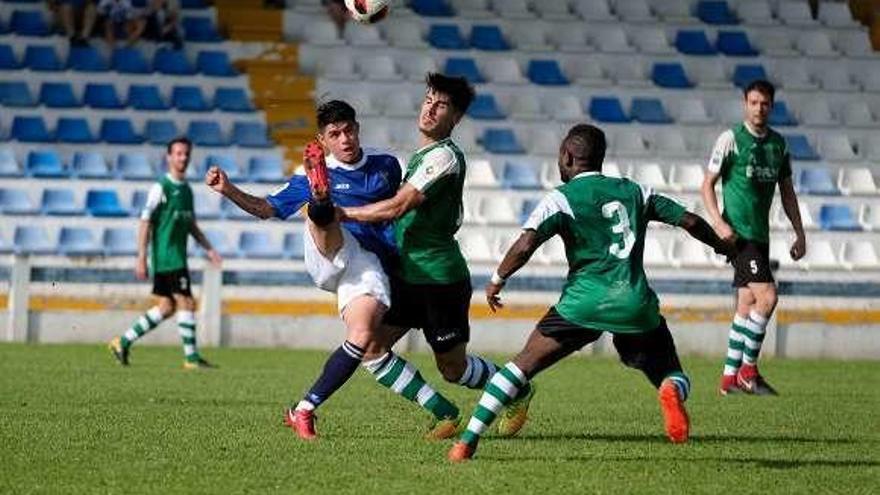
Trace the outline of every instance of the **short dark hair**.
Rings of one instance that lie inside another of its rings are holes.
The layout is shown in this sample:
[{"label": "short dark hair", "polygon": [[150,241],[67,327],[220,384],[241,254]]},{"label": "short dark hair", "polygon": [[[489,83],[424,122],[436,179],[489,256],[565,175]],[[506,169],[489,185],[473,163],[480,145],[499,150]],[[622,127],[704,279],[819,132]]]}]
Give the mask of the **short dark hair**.
[{"label": "short dark hair", "polygon": [[465,113],[475,97],[475,91],[472,85],[463,77],[449,76],[439,73],[432,72],[427,74],[426,79],[426,83],[427,87],[435,91],[449,96],[452,106],[461,113]]},{"label": "short dark hair", "polygon": [[340,100],[330,100],[319,105],[316,112],[316,118],[319,131],[324,129],[327,125],[340,122],[356,122],[356,111],[351,105],[344,101]]},{"label": "short dark hair", "polygon": [[775,86],[767,80],[759,79],[749,83],[743,90],[743,95],[745,99],[751,91],[756,91],[768,97],[771,103],[774,102],[775,92]]},{"label": "short dark hair", "polygon": [[171,153],[174,145],[177,144],[182,144],[186,146],[188,152],[192,152],[193,145],[191,141],[186,137],[182,136],[178,136],[173,139],[167,144],[166,151],[167,155]]},{"label": "short dark hair", "polygon": [[572,156],[579,166],[585,167],[590,170],[600,170],[605,156],[607,143],[605,135],[603,131],[597,127],[589,124],[578,124],[571,128],[562,143],[562,147],[566,149]]}]

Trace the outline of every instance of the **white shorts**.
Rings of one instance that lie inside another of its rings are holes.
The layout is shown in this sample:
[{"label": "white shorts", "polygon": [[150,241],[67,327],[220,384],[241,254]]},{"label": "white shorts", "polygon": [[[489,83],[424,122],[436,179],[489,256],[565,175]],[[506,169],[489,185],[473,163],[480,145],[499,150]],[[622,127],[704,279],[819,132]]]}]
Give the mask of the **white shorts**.
[{"label": "white shorts", "polygon": [[356,297],[364,295],[372,296],[386,307],[390,309],[390,287],[388,279],[377,256],[363,248],[353,235],[344,228],[341,228],[343,240],[342,246],[332,261],[323,256],[318,250],[307,226],[304,233],[304,260],[306,268],[318,288],[337,294],[338,309],[341,314],[346,306]]}]

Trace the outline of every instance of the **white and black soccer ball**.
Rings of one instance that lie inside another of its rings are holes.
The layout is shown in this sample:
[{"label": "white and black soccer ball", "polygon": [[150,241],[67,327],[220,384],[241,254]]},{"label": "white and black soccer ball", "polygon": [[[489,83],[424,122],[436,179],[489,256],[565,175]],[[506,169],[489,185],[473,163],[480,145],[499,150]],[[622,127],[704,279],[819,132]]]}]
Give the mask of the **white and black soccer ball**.
[{"label": "white and black soccer ball", "polygon": [[345,4],[350,14],[351,18],[360,23],[366,24],[370,24],[378,22],[386,17],[390,8],[390,0],[345,0]]}]

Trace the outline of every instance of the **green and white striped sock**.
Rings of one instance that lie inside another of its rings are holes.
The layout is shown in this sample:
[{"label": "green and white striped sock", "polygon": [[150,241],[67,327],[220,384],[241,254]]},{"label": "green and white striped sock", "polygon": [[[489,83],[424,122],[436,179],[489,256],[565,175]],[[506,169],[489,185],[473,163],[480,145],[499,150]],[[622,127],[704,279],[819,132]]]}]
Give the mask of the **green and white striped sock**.
[{"label": "green and white striped sock", "polygon": [[744,340],[744,332],[748,330],[746,326],[749,319],[736,313],[733,322],[729,332],[728,348],[723,370],[723,375],[730,376],[735,376],[742,363],[743,358]]},{"label": "green and white striped sock", "polygon": [[361,363],[365,369],[371,373],[379,384],[411,401],[416,402],[433,415],[438,420],[457,417],[460,413],[457,407],[427,384],[416,367],[391,351],[379,358]]},{"label": "green and white striped sock", "polygon": [[765,329],[768,321],[767,318],[752,310],[745,324],[745,329],[743,332],[744,340],[743,363],[747,365],[754,365],[757,361],[765,335]]},{"label": "green and white striped sock", "polygon": [[460,440],[472,446],[476,446],[480,437],[489,427],[503,408],[511,403],[528,384],[528,379],[522,371],[512,362],[508,362],[505,366],[492,376],[483,393],[467,426],[467,430],[462,433]]},{"label": "green and white striped sock", "polygon": [[200,357],[197,349],[196,340],[196,328],[195,319],[193,311],[183,310],[178,310],[177,315],[178,331],[182,341],[185,359],[191,362],[197,361]]},{"label": "green and white striped sock", "polygon": [[145,314],[141,315],[125,333],[120,338],[121,345],[126,348],[130,347],[133,343],[158,326],[163,319],[162,313],[157,305],[148,310]]}]

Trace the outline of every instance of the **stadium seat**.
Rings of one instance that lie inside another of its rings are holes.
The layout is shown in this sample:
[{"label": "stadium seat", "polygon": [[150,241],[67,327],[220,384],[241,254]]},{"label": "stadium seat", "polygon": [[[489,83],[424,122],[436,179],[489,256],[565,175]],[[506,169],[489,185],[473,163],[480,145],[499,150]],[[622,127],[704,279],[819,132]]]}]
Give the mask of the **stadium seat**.
[{"label": "stadium seat", "polygon": [[344,45],[344,41],[339,36],[339,32],[336,26],[329,20],[321,20],[310,22],[305,25],[301,35],[306,43],[319,46],[339,46]]},{"label": "stadium seat", "polygon": [[132,47],[118,47],[114,49],[111,58],[111,66],[114,71],[126,74],[148,74],[154,71],[140,49]]},{"label": "stadium seat", "polygon": [[773,105],[768,118],[769,124],[774,127],[797,126],[798,122],[789,110],[786,101],[776,100]]},{"label": "stadium seat", "polygon": [[[513,41],[517,50],[521,52],[552,52],[555,48],[548,43],[547,34],[547,29],[540,24],[532,22],[514,24],[510,26],[507,31],[509,39]],[[543,5],[543,2],[536,5]]]},{"label": "stadium seat", "polygon": [[520,154],[525,153],[525,149],[520,144],[512,129],[506,128],[486,128],[482,138],[482,145],[489,153],[506,154]]},{"label": "stadium seat", "polygon": [[870,108],[861,101],[853,101],[845,104],[842,113],[843,122],[847,127],[870,128],[876,126],[876,122]]},{"label": "stadium seat", "polygon": [[15,230],[13,242],[13,251],[18,254],[49,255],[55,252],[55,246],[50,240],[49,235],[45,228],[41,225],[18,225]]},{"label": "stadium seat", "polygon": [[227,173],[230,180],[239,181],[245,178],[245,175],[233,156],[224,154],[211,154],[206,157],[205,162],[199,171],[200,175],[206,172],[211,166],[217,166]]},{"label": "stadium seat", "polygon": [[670,55],[675,53],[675,49],[671,46],[668,38],[664,30],[657,27],[645,26],[640,28],[631,33],[630,36],[633,43],[641,53],[652,55]]},{"label": "stadium seat", "polygon": [[630,172],[632,179],[640,184],[651,187],[657,190],[669,190],[671,189],[664,175],[662,167],[657,162],[646,162],[644,163],[638,163],[633,166]]},{"label": "stadium seat", "polygon": [[393,58],[388,55],[377,55],[360,58],[357,63],[359,71],[367,80],[393,82],[400,81],[403,77],[398,71]]},{"label": "stadium seat", "polygon": [[304,245],[303,234],[299,232],[289,232],[284,235],[283,244],[283,257],[286,259],[302,260],[304,257]]},{"label": "stadium seat", "polygon": [[155,53],[153,60],[153,66],[156,71],[162,74],[169,75],[175,75],[186,76],[196,74],[195,70],[187,59],[185,52],[166,48],[160,48]]},{"label": "stadium seat", "polygon": [[27,84],[22,81],[13,81],[5,82],[0,82],[0,105],[7,107],[35,107],[38,103],[34,98]]},{"label": "stadium seat", "polygon": [[499,183],[490,161],[482,159],[469,160],[465,181],[468,187],[485,188],[497,188]]},{"label": "stadium seat", "polygon": [[773,73],[785,74],[785,78],[782,82],[783,89],[787,91],[804,91],[815,92],[818,88],[817,79],[807,71],[805,64],[801,58],[790,58],[790,62],[782,61],[776,63],[773,68]]},{"label": "stadium seat", "polygon": [[520,225],[524,225],[528,219],[539,203],[539,199],[525,199],[520,206],[520,210],[517,222]]},{"label": "stadium seat", "polygon": [[492,9],[502,18],[518,20],[533,19],[534,15],[530,9],[530,2],[527,0],[492,0]]},{"label": "stadium seat", "polygon": [[526,73],[530,81],[535,84],[547,86],[559,86],[568,85],[569,82],[563,73],[559,65],[555,60],[548,59],[546,60],[533,60],[529,61]]},{"label": "stadium seat", "polygon": [[870,241],[862,240],[853,240],[844,242],[841,249],[840,260],[843,265],[848,268],[854,270],[877,270],[880,266],[880,259],[874,246]]},{"label": "stadium seat", "polygon": [[104,157],[101,153],[94,151],[79,151],[74,154],[72,165],[72,174],[77,178],[103,179],[112,177],[106,163]]},{"label": "stadium seat", "polygon": [[535,189],[540,189],[543,187],[538,174],[539,170],[535,164],[527,161],[507,161],[504,165],[501,181],[501,187],[505,189],[524,189],[528,190]]},{"label": "stadium seat", "polygon": [[120,109],[124,107],[117,94],[116,89],[113,84],[108,84],[88,83],[85,88],[83,100],[84,104],[92,108],[107,109]]},{"label": "stadium seat", "polygon": [[688,55],[697,55],[704,56],[717,55],[717,51],[714,46],[710,43],[704,31],[694,30],[679,30],[676,35],[675,42],[675,46],[680,53]]},{"label": "stadium seat", "polygon": [[668,124],[673,122],[671,117],[667,113],[663,106],[662,102],[656,98],[635,98],[632,100],[630,114],[631,118],[637,122],[648,124]]},{"label": "stadium seat", "polygon": [[703,183],[704,175],[703,166],[698,164],[675,164],[671,166],[669,176],[669,184],[675,190],[689,192],[699,192]]},{"label": "stadium seat", "polygon": [[0,212],[4,215],[30,215],[39,213],[39,209],[35,206],[26,191],[27,190],[8,187],[0,188]]},{"label": "stadium seat", "polygon": [[130,211],[132,216],[139,217],[145,208],[147,202],[148,196],[148,191],[144,189],[138,189],[132,192],[130,203]]},{"label": "stadium seat", "polygon": [[206,76],[217,77],[235,77],[240,74],[232,65],[226,52],[218,51],[200,51],[197,56],[196,65],[198,72]]},{"label": "stadium seat", "polygon": [[646,0],[628,0],[615,2],[615,12],[622,21],[629,23],[642,23],[655,22],[655,19]]},{"label": "stadium seat", "polygon": [[166,110],[171,107],[164,102],[157,86],[153,85],[145,85],[133,84],[128,88],[127,105],[137,110]]},{"label": "stadium seat", "polygon": [[109,227],[104,230],[103,237],[103,244],[105,256],[132,256],[136,254],[138,250],[137,241],[137,233],[133,228],[113,227]]},{"label": "stadium seat", "polygon": [[850,162],[858,160],[859,158],[855,151],[856,147],[852,141],[846,134],[827,132],[819,135],[819,152],[823,158],[833,162]]},{"label": "stadium seat", "polygon": [[739,0],[734,3],[737,16],[742,24],[753,26],[776,26],[779,21],[775,18],[768,0]]},{"label": "stadium seat", "polygon": [[717,50],[722,54],[730,56],[757,56],[759,53],[752,45],[746,33],[742,31],[719,31],[716,43]]},{"label": "stadium seat", "polygon": [[348,45],[355,47],[368,47],[387,48],[387,43],[383,38],[379,28],[375,25],[368,25],[359,23],[355,24],[354,23],[347,26],[343,34]]},{"label": "stadium seat", "polygon": [[222,218],[221,203],[221,196],[211,191],[197,189],[193,191],[194,211],[196,218],[200,220],[212,220]]},{"label": "stadium seat", "polygon": [[596,122],[611,123],[630,123],[630,118],[626,116],[620,101],[617,97],[592,97],[589,103],[588,112],[591,118]]},{"label": "stadium seat", "polygon": [[505,119],[504,113],[500,110],[494,97],[491,93],[477,94],[467,111],[467,115],[473,119],[482,120],[501,120]]},{"label": "stadium seat", "polygon": [[732,78],[732,82],[741,89],[743,89],[752,82],[759,79],[766,80],[768,79],[766,72],[762,65],[746,64],[737,64],[734,69]]},{"label": "stadium seat", "polygon": [[835,253],[830,241],[823,239],[812,240],[804,258],[800,261],[800,265],[807,270],[839,270],[842,266]]},{"label": "stadium seat", "polygon": [[100,139],[105,142],[115,144],[139,144],[143,142],[143,138],[135,132],[132,122],[126,118],[106,118],[101,120],[100,135]]},{"label": "stadium seat", "polygon": [[525,84],[529,81],[523,77],[519,64],[515,59],[506,57],[494,57],[485,61],[484,70],[490,80],[495,83],[504,84]]},{"label": "stadium seat", "polygon": [[32,37],[43,37],[51,34],[51,27],[44,18],[42,10],[14,10],[10,17],[9,26],[11,31],[19,36]]},{"label": "stadium seat", "polygon": [[860,30],[849,30],[837,33],[836,48],[849,58],[870,58],[874,57],[874,51],[869,38]]},{"label": "stadium seat", "polygon": [[203,112],[210,111],[212,108],[206,101],[199,86],[175,86],[172,90],[172,94],[171,98],[172,104],[177,110],[189,112]]},{"label": "stadium seat", "polygon": [[796,182],[799,191],[805,194],[816,195],[837,195],[841,194],[834,182],[830,171],[824,167],[819,168],[802,168]]},{"label": "stadium seat", "polygon": [[[823,2],[819,5],[819,9],[817,18],[824,26],[834,28],[850,28],[854,27],[858,24],[853,18],[852,13],[848,4],[844,2]],[[863,37],[865,33],[861,33]]]},{"label": "stadium seat", "polygon": [[239,249],[245,258],[258,259],[278,259],[282,258],[283,253],[281,244],[269,232],[261,231],[242,231],[239,240]]},{"label": "stadium seat", "polygon": [[461,50],[469,48],[468,42],[462,34],[458,26],[454,24],[438,24],[431,25],[428,31],[427,39],[431,46],[437,49],[450,50]]},{"label": "stadium seat", "polygon": [[34,71],[48,72],[60,71],[64,68],[53,46],[49,45],[27,45],[23,61],[24,66]]},{"label": "stadium seat", "polygon": [[668,63],[655,63],[652,68],[652,80],[657,86],[667,88],[689,88],[693,87],[693,83],[688,78],[682,65],[677,62],[672,62]]},{"label": "stadium seat", "polygon": [[479,201],[476,215],[476,220],[482,224],[494,225],[515,224],[518,222],[519,218],[510,198],[506,196],[499,195],[494,197],[484,197]]},{"label": "stadium seat", "polygon": [[285,178],[283,164],[279,158],[272,156],[256,156],[249,159],[248,176],[251,182],[272,183],[281,183]]},{"label": "stadium seat", "polygon": [[697,3],[696,10],[696,17],[706,24],[717,25],[725,25],[738,24],[738,20],[736,16],[730,9],[726,1],[722,0],[718,1],[712,0],[702,0]]},{"label": "stadium seat", "polygon": [[64,226],[60,231],[57,250],[59,254],[67,256],[95,256],[103,253],[103,248],[90,229],[86,227],[70,227]]},{"label": "stadium seat", "polygon": [[145,137],[148,143],[156,145],[164,145],[179,135],[177,127],[174,121],[166,119],[149,119],[145,125]]},{"label": "stadium seat", "polygon": [[799,35],[795,44],[797,49],[805,56],[813,58],[820,57],[836,57],[840,54],[835,49],[827,33],[820,29],[815,31],[811,30],[807,30]]},{"label": "stadium seat", "polygon": [[407,92],[398,92],[392,94],[386,95],[386,99],[383,104],[383,112],[385,116],[392,117],[414,117],[417,113],[416,109],[417,105],[412,95]]},{"label": "stadium seat", "polygon": [[74,216],[83,215],[85,211],[82,205],[78,204],[73,190],[68,188],[48,188],[43,190],[41,202],[41,212],[43,215],[60,216]]},{"label": "stadium seat", "polygon": [[85,204],[87,212],[92,216],[97,217],[125,217],[129,216],[129,211],[122,207],[118,196],[115,190],[109,189],[91,189],[87,191]]},{"label": "stadium seat", "polygon": [[[558,122],[570,123],[573,122],[581,122],[584,116],[581,101],[575,96],[571,94],[554,95],[548,94],[543,99],[544,113]],[[560,140],[556,139],[545,145],[554,148],[549,154],[555,155],[559,152],[557,147]],[[531,151],[536,152],[533,148]]]},{"label": "stadium seat", "polygon": [[823,230],[836,231],[861,231],[862,227],[853,211],[848,205],[842,204],[824,204],[820,207],[819,216],[819,222],[820,226]]},{"label": "stadium seat", "polygon": [[3,147],[0,150],[0,177],[21,177],[23,173],[14,154],[11,149]]},{"label": "stadium seat", "polygon": [[564,243],[560,236],[555,236],[541,246],[540,251],[541,255],[547,264],[562,266],[567,266],[567,257]]},{"label": "stadium seat", "polygon": [[203,230],[206,237],[210,242],[213,248],[225,258],[237,258],[241,255],[237,248],[231,243],[226,235],[223,231],[213,230]]},{"label": "stadium seat", "polygon": [[643,265],[650,267],[670,267],[671,265],[667,256],[667,253],[660,240],[652,236],[645,237],[643,252]]},{"label": "stadium seat", "polygon": [[410,8],[417,14],[421,16],[432,17],[453,17],[455,14],[450,5],[444,0],[413,0],[410,4]]},{"label": "stadium seat", "polygon": [[815,97],[802,102],[799,107],[801,117],[800,124],[813,127],[836,127],[840,125],[839,119],[832,111],[828,102],[825,98]]},{"label": "stadium seat", "polygon": [[855,167],[842,167],[839,172],[837,184],[841,192],[846,195],[873,195],[877,193],[877,186],[871,171],[869,168]]},{"label": "stadium seat", "polygon": [[509,117],[516,120],[525,120],[530,121],[543,120],[547,118],[543,112],[541,106],[541,102],[536,95],[528,92],[523,94],[518,94],[516,98],[512,98],[509,104]]},{"label": "stadium seat", "polygon": [[685,238],[676,239],[673,243],[670,255],[671,264],[676,267],[693,268],[708,268],[712,266],[712,262],[708,254],[706,246],[699,241],[692,238],[689,237]]},{"label": "stadium seat", "polygon": [[67,177],[69,173],[60,158],[57,152],[53,150],[33,150],[28,153],[27,158],[25,173],[28,177],[43,178],[63,178]]},{"label": "stadium seat", "polygon": [[418,23],[386,23],[384,27],[385,35],[393,47],[401,48],[416,49],[423,50],[429,46],[425,41],[420,27]]},{"label": "stadium seat", "polygon": [[39,99],[40,103],[49,108],[77,108],[83,106],[74,95],[72,86],[66,82],[43,82],[40,88]]},{"label": "stadium seat", "polygon": [[233,143],[239,146],[250,148],[266,148],[271,147],[275,144],[270,139],[266,125],[260,122],[236,122],[233,124],[232,137]]},{"label": "stadium seat", "polygon": [[46,143],[54,141],[54,136],[50,134],[42,117],[36,116],[14,116],[10,134],[10,139],[29,143]]},{"label": "stadium seat", "polygon": [[544,1],[532,3],[534,11],[541,16],[540,17],[546,21],[567,21],[571,19],[573,13],[570,7],[568,0],[542,0]]},{"label": "stadium seat", "polygon": [[115,171],[119,178],[130,180],[148,180],[156,177],[156,173],[145,154],[140,152],[124,152],[119,154],[117,158]]},{"label": "stadium seat", "polygon": [[573,11],[586,21],[595,21],[599,22],[612,21],[616,20],[612,13],[607,0],[576,0],[572,2]]},{"label": "stadium seat", "polygon": [[492,25],[473,25],[471,32],[470,45],[475,49],[487,51],[507,51],[511,49],[510,45],[505,39],[501,30],[498,26]]},{"label": "stadium seat", "polygon": [[0,45],[0,70],[17,70],[21,68],[22,64],[18,60],[11,46],[5,43]]},{"label": "stadium seat", "polygon": [[804,27],[816,27],[818,23],[813,19],[808,2],[804,2],[797,0],[779,0],[777,7],[777,16],[780,21],[789,26]]},{"label": "stadium seat", "polygon": [[696,98],[686,98],[681,100],[676,104],[671,106],[677,111],[676,120],[681,124],[696,124],[700,125],[712,123],[713,121],[702,99]]},{"label": "stadium seat", "polygon": [[486,237],[480,232],[475,231],[473,232],[462,232],[458,237],[458,241],[463,255],[469,262],[476,263],[489,263],[497,261],[496,256],[494,256],[490,243]]},{"label": "stadium seat", "polygon": [[485,82],[484,78],[477,67],[476,62],[471,58],[458,58],[452,57],[447,59],[444,68],[444,74],[450,76],[463,77],[473,84],[477,84]]},{"label": "stadium seat", "polygon": [[109,69],[109,64],[103,57],[99,51],[95,48],[90,46],[72,46],[68,54],[67,63],[67,68],[74,71],[81,72],[107,72]]},{"label": "stadium seat", "polygon": [[181,23],[184,33],[184,40],[192,42],[219,42],[223,40],[214,24],[213,20],[207,17],[203,17],[183,16]]},{"label": "stadium seat", "polygon": [[821,159],[810,143],[805,135],[801,134],[792,134],[784,136],[788,144],[790,156],[795,160],[815,161]]},{"label": "stadium seat", "polygon": [[190,122],[188,129],[187,134],[194,144],[201,146],[225,146],[229,143],[224,136],[218,123],[213,121],[194,121]]},{"label": "stadium seat", "polygon": [[564,30],[552,29],[547,33],[550,43],[555,46],[559,52],[568,53],[587,53],[596,51],[595,47],[591,46],[586,26],[575,25],[570,25]]},{"label": "stadium seat", "polygon": [[[227,112],[252,112],[256,110],[251,103],[247,94],[244,89],[232,87],[218,87],[215,92],[214,97],[214,104],[217,109]],[[363,113],[359,112],[359,115]]]}]

